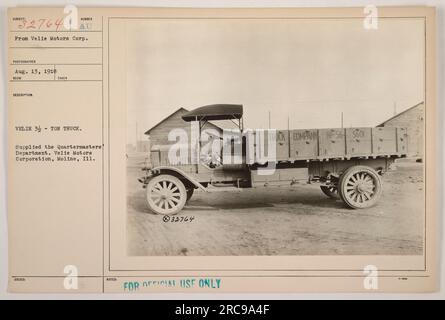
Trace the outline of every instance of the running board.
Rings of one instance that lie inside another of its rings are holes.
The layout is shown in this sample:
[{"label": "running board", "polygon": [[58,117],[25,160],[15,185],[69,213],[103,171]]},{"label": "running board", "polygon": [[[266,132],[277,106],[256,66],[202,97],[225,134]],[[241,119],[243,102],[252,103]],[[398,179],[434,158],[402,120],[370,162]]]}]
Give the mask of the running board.
[{"label": "running board", "polygon": [[228,186],[218,186],[208,185],[206,189],[207,192],[215,192],[236,191],[241,192],[242,190],[242,188],[238,188],[230,185]]}]

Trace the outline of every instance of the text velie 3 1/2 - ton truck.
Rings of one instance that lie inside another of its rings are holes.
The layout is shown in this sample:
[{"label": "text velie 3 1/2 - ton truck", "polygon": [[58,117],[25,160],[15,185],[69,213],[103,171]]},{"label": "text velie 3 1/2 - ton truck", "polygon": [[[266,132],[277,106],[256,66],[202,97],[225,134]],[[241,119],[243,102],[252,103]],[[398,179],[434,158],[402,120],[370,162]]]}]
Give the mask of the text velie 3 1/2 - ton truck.
[{"label": "text velie 3 1/2 - ton truck", "polygon": [[[192,196],[195,188],[210,191],[223,187],[243,188],[291,185],[302,182],[320,182],[323,193],[332,198],[340,198],[348,206],[356,209],[370,207],[378,201],[382,191],[381,175],[387,171],[396,158],[405,157],[407,153],[407,128],[389,128],[385,127],[367,128],[304,129],[292,130],[274,130],[274,143],[268,144],[269,148],[275,148],[272,171],[265,168],[271,168],[271,161],[258,163],[258,146],[260,139],[248,139],[249,135],[243,134],[242,105],[218,104],[198,108],[183,115],[182,119],[187,122],[193,122],[200,132],[194,144],[199,145],[203,144],[201,130],[207,121],[230,120],[239,127],[239,142],[224,139],[218,136],[213,138],[222,140],[222,150],[225,143],[229,151],[234,152],[234,143],[239,143],[241,148],[241,163],[224,163],[221,150],[218,154],[204,154],[200,151],[197,163],[171,161],[171,146],[153,146],[150,153],[151,166],[144,168],[145,176],[139,179],[146,191],[147,202],[150,209],[157,214],[169,215],[178,213]],[[215,148],[207,148],[210,153],[215,153]]]}]

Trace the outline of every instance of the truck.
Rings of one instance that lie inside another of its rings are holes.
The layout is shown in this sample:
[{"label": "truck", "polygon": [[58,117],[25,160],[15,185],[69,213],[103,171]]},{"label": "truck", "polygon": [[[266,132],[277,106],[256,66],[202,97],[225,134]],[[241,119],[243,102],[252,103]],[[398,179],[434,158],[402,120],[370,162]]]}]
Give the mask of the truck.
[{"label": "truck", "polygon": [[[172,159],[172,145],[160,146],[152,146],[150,153],[150,165],[143,168],[144,174],[139,180],[145,190],[148,208],[154,213],[164,215],[173,215],[179,213],[191,198],[197,188],[207,193],[223,188],[232,189],[283,186],[303,184],[319,183],[322,192],[330,198],[342,200],[346,206],[355,209],[363,209],[376,205],[382,193],[382,176],[396,159],[406,157],[408,150],[407,128],[367,127],[310,129],[265,130],[262,140],[259,133],[243,129],[243,106],[236,104],[216,104],[200,107],[188,112],[182,116],[183,120],[194,124],[198,131],[197,138],[186,142],[189,151],[182,160]],[[202,129],[207,121],[229,121],[237,127],[240,139],[226,139],[213,132],[204,139]],[[200,149],[204,143],[209,143],[209,136],[213,142],[220,140],[225,151],[215,152],[215,148]],[[237,164],[227,158],[225,152],[233,152],[237,142],[240,151]],[[265,153],[273,154],[273,158],[263,158]],[[195,150],[199,150],[194,162],[192,158]],[[266,135],[268,140],[268,144],[263,143]]]}]

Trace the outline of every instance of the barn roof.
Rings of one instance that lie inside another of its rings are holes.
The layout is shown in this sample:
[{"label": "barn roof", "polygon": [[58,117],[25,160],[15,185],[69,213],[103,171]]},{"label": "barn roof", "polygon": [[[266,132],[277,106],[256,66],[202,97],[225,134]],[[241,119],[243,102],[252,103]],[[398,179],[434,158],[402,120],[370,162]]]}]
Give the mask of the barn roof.
[{"label": "barn roof", "polygon": [[194,109],[195,110],[190,111],[181,117],[185,121],[204,120],[217,120],[240,119],[243,114],[243,106],[236,104],[213,104]]},{"label": "barn roof", "polygon": [[188,110],[182,107],[180,108],[178,108],[175,112],[171,113],[171,114],[160,121],[152,127],[145,132],[144,134],[149,135],[151,131],[170,118],[181,111],[189,112],[188,111]]},{"label": "barn roof", "polygon": [[385,125],[388,122],[398,117],[403,114],[404,114],[413,109],[423,104],[424,103],[423,101],[419,103],[401,112],[386,120],[376,126],[376,127],[380,127]]},{"label": "barn roof", "polygon": [[[167,120],[169,119],[176,114],[180,112],[184,112],[187,113],[190,111],[182,107],[180,108],[179,108],[175,111],[160,121],[144,133],[145,135],[149,135],[152,130],[156,128]],[[221,128],[213,123],[208,122],[210,123],[209,124],[219,129],[221,129]]]}]

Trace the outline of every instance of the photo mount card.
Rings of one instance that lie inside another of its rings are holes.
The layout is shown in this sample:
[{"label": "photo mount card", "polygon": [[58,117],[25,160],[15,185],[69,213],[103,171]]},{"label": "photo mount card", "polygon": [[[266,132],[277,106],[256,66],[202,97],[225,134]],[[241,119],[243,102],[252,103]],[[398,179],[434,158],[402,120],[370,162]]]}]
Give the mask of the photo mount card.
[{"label": "photo mount card", "polygon": [[8,9],[8,186],[9,292],[93,292],[116,293],[180,292],[432,292],[438,289],[438,232],[436,92],[436,15],[434,7],[278,8],[247,9],[91,8],[16,7]]}]

